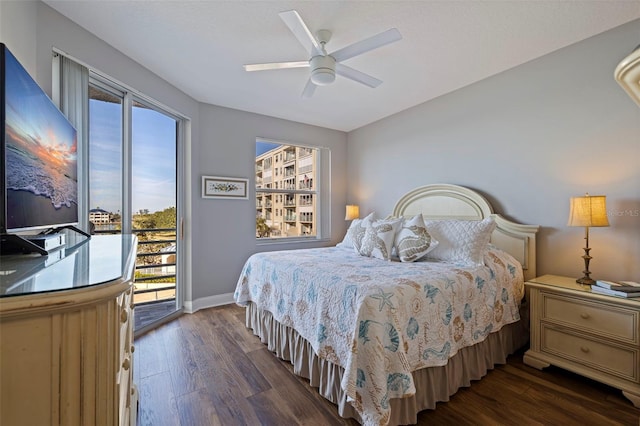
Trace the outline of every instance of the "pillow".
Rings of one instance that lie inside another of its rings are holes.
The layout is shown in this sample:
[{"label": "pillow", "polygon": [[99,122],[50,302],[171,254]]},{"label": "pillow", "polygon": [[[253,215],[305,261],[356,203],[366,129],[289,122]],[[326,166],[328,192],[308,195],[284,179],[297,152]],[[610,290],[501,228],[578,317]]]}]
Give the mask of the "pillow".
[{"label": "pillow", "polygon": [[489,217],[480,221],[466,220],[430,220],[425,222],[428,231],[432,238],[438,241],[438,245],[426,256],[430,259],[457,263],[469,266],[480,266],[484,265],[483,257],[488,246],[491,235],[495,228],[496,224],[493,218]]},{"label": "pillow", "polygon": [[335,246],[338,247],[353,248],[353,235],[355,232],[355,228],[359,225],[362,220],[363,219],[354,219],[351,223],[342,241]]},{"label": "pillow", "polygon": [[358,250],[359,254],[364,256],[373,257],[385,260],[390,260],[392,250],[395,236],[397,230],[402,223],[402,219],[395,219],[391,220],[380,220],[373,222],[367,222],[365,232],[361,245]]},{"label": "pillow", "polygon": [[438,242],[429,235],[422,214],[419,214],[409,219],[405,219],[399,228],[395,238],[395,244],[394,242],[395,251],[401,262],[413,262],[419,259],[431,251],[437,246]]},{"label": "pillow", "polygon": [[354,221],[348,230],[345,239],[349,238],[351,242],[351,248],[352,246],[358,255],[365,234],[366,226],[372,222],[374,217],[374,212],[372,212],[363,219],[357,221],[359,222]]}]

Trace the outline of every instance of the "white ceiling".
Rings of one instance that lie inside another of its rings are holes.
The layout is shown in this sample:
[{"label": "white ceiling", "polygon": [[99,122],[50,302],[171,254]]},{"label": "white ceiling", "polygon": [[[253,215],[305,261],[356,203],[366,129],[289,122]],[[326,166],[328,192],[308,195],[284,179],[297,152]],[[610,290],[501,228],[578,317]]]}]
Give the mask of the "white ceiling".
[{"label": "white ceiling", "polygon": [[[349,131],[452,91],[640,17],[640,1],[538,0],[485,1],[481,0],[443,1],[167,1],[43,0],[50,6],[200,102],[213,104],[345,131]],[[318,88],[312,98],[302,98],[301,94],[308,78],[309,68],[304,68],[247,73],[242,64],[251,63],[307,60],[307,53],[277,14],[290,9],[296,9],[311,30],[330,29],[334,34],[326,49],[330,52],[393,27],[401,32],[403,40],[345,61],[350,66],[385,81],[375,90],[338,76],[333,85]]]}]

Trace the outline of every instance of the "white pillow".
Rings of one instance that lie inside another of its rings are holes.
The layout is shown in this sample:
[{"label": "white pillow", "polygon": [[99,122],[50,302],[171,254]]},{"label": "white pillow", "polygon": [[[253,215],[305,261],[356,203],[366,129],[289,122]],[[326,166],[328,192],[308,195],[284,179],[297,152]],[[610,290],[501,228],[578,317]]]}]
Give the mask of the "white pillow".
[{"label": "white pillow", "polygon": [[425,222],[428,231],[431,236],[438,241],[438,245],[428,254],[426,258],[462,264],[468,266],[480,266],[484,265],[483,256],[488,247],[490,237],[496,226],[494,219],[490,217],[480,221],[458,220],[429,220]]},{"label": "white pillow", "polygon": [[363,219],[354,219],[351,223],[342,241],[335,246],[338,247],[353,248],[353,235],[355,232],[356,226],[357,228]]},{"label": "white pillow", "polygon": [[350,227],[348,231],[354,250],[358,254],[364,238],[366,228],[372,221],[373,223],[375,213],[373,212],[357,223],[352,227]]},{"label": "white pillow", "polygon": [[413,262],[419,259],[437,247],[438,242],[429,235],[422,214],[419,214],[411,218],[404,220],[399,228],[395,237],[394,247],[396,253],[402,262]]},{"label": "white pillow", "polygon": [[396,232],[402,222],[402,219],[394,219],[392,220],[380,220],[373,222],[367,222],[366,229],[362,243],[358,251],[360,255],[386,260],[390,259]]}]

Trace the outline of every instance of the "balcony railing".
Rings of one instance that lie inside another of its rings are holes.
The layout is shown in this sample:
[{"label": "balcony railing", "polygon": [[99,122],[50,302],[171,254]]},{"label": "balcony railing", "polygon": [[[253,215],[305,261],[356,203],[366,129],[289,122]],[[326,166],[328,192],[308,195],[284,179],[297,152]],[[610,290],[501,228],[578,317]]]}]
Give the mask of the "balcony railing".
[{"label": "balcony railing", "polygon": [[175,299],[176,267],[176,228],[164,228],[160,229],[137,229],[132,231],[138,236],[138,254],[136,264],[136,279],[134,285],[134,301],[135,305],[163,300]]},{"label": "balcony railing", "polygon": [[[134,304],[138,305],[171,300],[175,300],[176,280],[176,228],[160,228],[158,229],[136,229],[131,231],[138,236],[138,248],[135,271],[134,294]],[[96,229],[95,234],[107,234],[120,233],[118,229],[106,230]]]}]

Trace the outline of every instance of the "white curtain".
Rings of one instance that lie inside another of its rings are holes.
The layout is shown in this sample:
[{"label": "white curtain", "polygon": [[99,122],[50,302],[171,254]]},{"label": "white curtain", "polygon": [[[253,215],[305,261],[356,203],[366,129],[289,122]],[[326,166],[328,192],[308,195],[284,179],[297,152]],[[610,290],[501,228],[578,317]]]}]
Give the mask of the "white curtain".
[{"label": "white curtain", "polygon": [[89,232],[89,149],[89,70],[84,66],[62,55],[54,53],[53,72],[54,79],[53,86],[53,96],[60,109],[67,117],[77,131],[78,190],[78,215],[79,223],[78,227],[86,232]]}]

